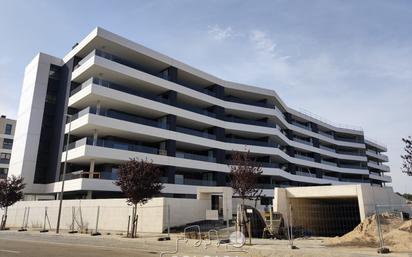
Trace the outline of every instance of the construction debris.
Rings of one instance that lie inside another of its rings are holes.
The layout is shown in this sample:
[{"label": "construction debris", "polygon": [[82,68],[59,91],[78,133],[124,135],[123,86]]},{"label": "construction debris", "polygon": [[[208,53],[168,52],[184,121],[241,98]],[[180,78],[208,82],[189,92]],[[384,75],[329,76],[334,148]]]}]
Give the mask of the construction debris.
[{"label": "construction debris", "polygon": [[[391,213],[384,213],[378,216],[379,218],[383,237],[384,245],[391,248],[391,249],[403,251],[408,250],[412,250],[412,220],[405,221],[398,215]],[[379,241],[376,216],[375,214],[367,218],[352,231],[340,237],[337,237],[326,239],[324,243],[329,246],[346,246],[369,247],[379,247]]]}]

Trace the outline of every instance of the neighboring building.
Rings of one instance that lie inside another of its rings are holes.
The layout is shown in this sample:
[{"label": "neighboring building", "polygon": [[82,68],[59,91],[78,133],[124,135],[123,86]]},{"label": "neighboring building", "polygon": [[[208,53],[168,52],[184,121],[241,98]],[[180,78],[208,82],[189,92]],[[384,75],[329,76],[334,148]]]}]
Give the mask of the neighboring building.
[{"label": "neighboring building", "polygon": [[13,143],[13,138],[15,130],[16,120],[9,119],[5,115],[1,115],[0,118],[0,179],[3,179],[7,177],[11,155]]},{"label": "neighboring building", "polygon": [[26,195],[53,194],[59,192],[62,169],[65,158],[65,140],[69,127],[64,114],[69,113],[72,117],[65,190],[70,198],[85,197],[101,198],[120,196],[119,189],[113,184],[119,165],[132,157],[147,158],[161,167],[165,184],[164,195],[175,197],[195,197],[197,186],[228,186],[228,170],[227,161],[233,150],[243,151],[246,147],[264,167],[263,177],[260,183],[267,196],[273,196],[273,187],[363,183],[381,187],[392,180],[388,175],[389,167],[381,163],[389,161],[384,154],[386,147],[364,138],[362,129],[344,127],[331,124],[288,107],[274,91],[222,80],[100,28],[96,28],[62,59],[44,54],[38,54],[26,68],[19,111],[15,142],[9,174],[23,175],[27,184]]}]

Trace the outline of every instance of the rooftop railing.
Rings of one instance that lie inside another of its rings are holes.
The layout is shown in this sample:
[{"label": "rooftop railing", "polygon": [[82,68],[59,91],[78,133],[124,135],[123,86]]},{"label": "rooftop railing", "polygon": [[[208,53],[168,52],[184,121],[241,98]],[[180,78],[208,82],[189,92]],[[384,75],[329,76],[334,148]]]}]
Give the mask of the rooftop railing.
[{"label": "rooftop railing", "polygon": [[296,111],[302,114],[320,121],[333,126],[335,127],[353,130],[359,131],[363,131],[363,128],[359,126],[350,125],[339,123],[333,122],[320,116],[313,113],[307,110],[300,108],[297,110]]}]

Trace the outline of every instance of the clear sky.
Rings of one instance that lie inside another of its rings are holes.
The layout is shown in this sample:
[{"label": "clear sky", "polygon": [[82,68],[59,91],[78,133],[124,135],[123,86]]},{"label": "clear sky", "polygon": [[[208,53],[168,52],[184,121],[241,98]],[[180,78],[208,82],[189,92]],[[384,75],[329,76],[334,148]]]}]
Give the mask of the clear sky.
[{"label": "clear sky", "polygon": [[175,58],[224,79],[274,89],[289,106],[309,110],[329,120],[363,127],[367,135],[387,144],[394,187],[396,191],[412,193],[412,178],[400,173],[402,145],[401,138],[412,134],[412,1],[355,0],[351,1],[273,1],[232,1],[228,0],[204,1],[121,1],[86,1],[0,0],[0,113],[16,118],[24,67],[39,51],[62,57],[79,41],[95,27],[99,26]]}]

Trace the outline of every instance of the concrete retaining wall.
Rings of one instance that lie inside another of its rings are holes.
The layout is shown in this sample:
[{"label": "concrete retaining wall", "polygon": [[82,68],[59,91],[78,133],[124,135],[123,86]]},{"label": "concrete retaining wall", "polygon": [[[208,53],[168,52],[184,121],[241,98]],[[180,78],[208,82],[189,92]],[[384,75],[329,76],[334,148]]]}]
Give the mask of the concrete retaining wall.
[{"label": "concrete retaining wall", "polygon": [[[63,204],[61,220],[61,230],[69,230],[73,219],[73,211],[76,222],[76,227],[81,223],[88,231],[95,230],[98,207],[99,205],[99,216],[98,229],[102,231],[127,232],[128,219],[132,212],[132,207],[127,205],[125,199],[94,199],[92,200],[64,200]],[[170,226],[180,226],[192,222],[205,219],[206,211],[210,204],[209,202],[195,199],[161,198],[154,198],[144,205],[138,207],[138,232],[143,233],[160,233],[166,230],[168,225],[168,206],[170,206]],[[17,228],[22,226],[25,209],[29,211],[27,224],[29,229],[39,229],[43,227],[46,206],[52,230],[56,228],[58,212],[59,201],[53,200],[51,201],[21,201],[8,208],[8,213],[7,226],[13,228]],[[0,216],[4,214],[4,210],[0,210]]]}]

